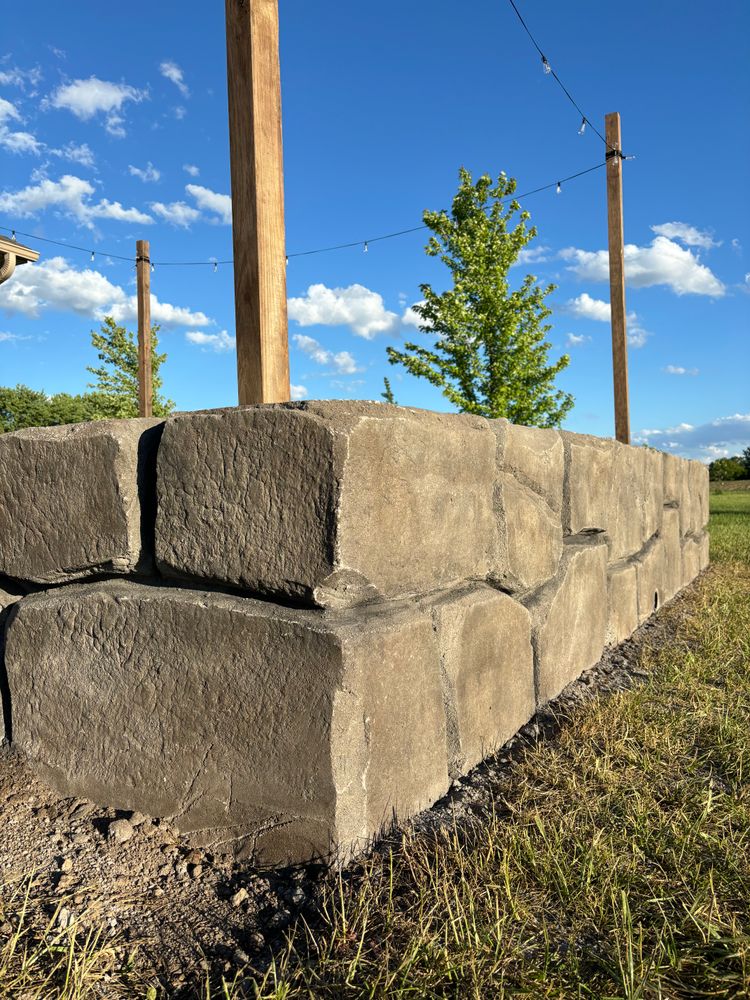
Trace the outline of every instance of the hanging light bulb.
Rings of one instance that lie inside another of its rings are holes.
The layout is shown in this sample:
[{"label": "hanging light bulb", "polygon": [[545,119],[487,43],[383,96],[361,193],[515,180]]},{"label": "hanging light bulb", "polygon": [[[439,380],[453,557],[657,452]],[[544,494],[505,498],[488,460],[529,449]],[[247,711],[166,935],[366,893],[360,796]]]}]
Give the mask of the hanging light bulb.
[{"label": "hanging light bulb", "polygon": [[16,231],[14,230],[12,230],[11,239],[14,241],[16,241]]},{"label": "hanging light bulb", "polygon": [[562,192],[562,189],[560,180],[557,183],[556,192],[559,196]]},{"label": "hanging light bulb", "polygon": [[583,135],[585,132],[587,121],[585,117],[583,117],[582,120],[581,125],[578,131],[578,135]]},{"label": "hanging light bulb", "polygon": [[152,261],[151,266],[151,271],[154,272],[155,270],[155,265]]},{"label": "hanging light bulb", "polygon": [[289,260],[288,254],[285,258],[285,263],[288,268]]},{"label": "hanging light bulb", "polygon": [[543,65],[544,73],[549,74],[553,71],[547,59],[543,54],[541,58]]},{"label": "hanging light bulb", "polygon": [[218,263],[219,262],[215,261],[213,263],[213,270],[215,274],[218,270]]},{"label": "hanging light bulb", "polygon": [[368,253],[369,251],[369,246],[367,242],[365,242],[364,245],[363,251],[364,253]]},{"label": "hanging light bulb", "polygon": [[93,251],[91,252],[91,256],[90,258],[91,262],[94,262],[95,258],[95,252]]}]

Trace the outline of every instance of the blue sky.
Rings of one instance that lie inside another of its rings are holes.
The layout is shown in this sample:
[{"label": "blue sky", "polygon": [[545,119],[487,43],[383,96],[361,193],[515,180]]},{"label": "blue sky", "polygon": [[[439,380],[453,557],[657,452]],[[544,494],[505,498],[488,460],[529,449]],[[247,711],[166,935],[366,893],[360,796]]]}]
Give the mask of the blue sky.
[{"label": "blue sky", "polygon": [[[84,390],[93,357],[88,332],[106,312],[133,325],[133,267],[104,257],[104,251],[133,257],[136,238],[150,239],[154,261],[232,258],[223,4],[180,0],[147,5],[137,0],[129,5],[12,4],[4,11],[0,41],[0,226],[29,233],[43,257],[0,288],[0,384],[25,383],[48,392]],[[750,5],[741,0],[710,6],[696,0],[632,0],[625,5],[522,0],[519,5],[552,65],[600,131],[606,111],[622,113],[624,149],[638,158],[625,164],[625,226],[629,274],[631,408],[633,432],[641,440],[706,460],[750,445],[750,206],[748,202]],[[467,8],[442,0],[382,0],[377,4],[280,0],[288,251],[292,253],[418,225],[424,208],[449,208],[461,164],[476,173],[506,171],[527,191],[601,162],[603,149],[591,128],[579,136],[580,119],[543,67],[506,0],[478,0]],[[296,396],[378,398],[387,374],[400,404],[449,409],[439,392],[387,365],[385,347],[422,336],[409,321],[422,281],[443,288],[444,270],[424,255],[420,233],[360,248],[290,260],[288,272],[292,379]],[[567,428],[607,436],[613,432],[604,172],[599,171],[525,202],[539,231],[534,257],[517,270],[560,285],[552,298],[554,352],[572,355],[559,384],[577,397]],[[157,267],[153,276],[154,316],[162,322],[166,390],[182,410],[236,403],[231,267]],[[96,256],[35,242],[33,235],[90,248]]]}]

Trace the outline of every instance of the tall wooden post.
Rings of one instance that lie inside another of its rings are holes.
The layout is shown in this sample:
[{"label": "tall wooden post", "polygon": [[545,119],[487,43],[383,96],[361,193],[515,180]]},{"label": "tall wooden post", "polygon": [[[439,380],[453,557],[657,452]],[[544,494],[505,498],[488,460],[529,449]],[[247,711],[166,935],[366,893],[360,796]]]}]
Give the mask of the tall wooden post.
[{"label": "tall wooden post", "polygon": [[151,325],[150,278],[151,274],[150,245],[148,241],[139,240],[136,245],[138,336],[138,367],[139,413],[140,417],[151,417],[153,410],[153,379],[151,355]]},{"label": "tall wooden post", "polygon": [[230,145],[232,193],[238,387],[240,404],[287,401],[290,397],[284,207],[278,0],[226,0],[227,48]]},{"label": "tall wooden post", "polygon": [[624,238],[621,143],[621,126],[619,113],[612,113],[605,116],[605,135],[607,146],[607,187],[610,287],[614,389],[615,426],[616,440],[630,444],[629,396],[628,377],[624,257]]}]

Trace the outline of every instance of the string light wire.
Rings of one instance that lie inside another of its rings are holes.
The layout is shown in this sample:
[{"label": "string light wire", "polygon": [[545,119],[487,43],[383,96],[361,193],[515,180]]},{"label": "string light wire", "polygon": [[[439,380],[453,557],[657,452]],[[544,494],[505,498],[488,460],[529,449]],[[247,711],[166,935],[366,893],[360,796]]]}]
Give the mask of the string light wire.
[{"label": "string light wire", "polygon": [[[374,237],[288,254],[286,260],[360,247],[367,253],[371,245],[429,229],[426,223]],[[553,189],[558,189],[564,184],[589,174],[606,166],[606,160],[570,175],[520,194],[514,194],[503,198],[501,202],[520,201],[534,195]],[[233,265],[234,261],[230,259],[224,260],[209,259],[197,261],[152,261],[152,267],[178,267],[207,266],[216,271],[219,265]],[[82,252],[91,255],[91,249],[60,241],[40,237],[1,225],[0,229],[32,240]],[[137,263],[135,258],[99,250],[95,252],[100,256],[133,264]]]},{"label": "string light wire", "polygon": [[592,130],[610,150],[615,149],[595,126],[589,117],[585,115],[581,108],[564,84],[548,60],[519,10],[514,0],[508,0],[522,26],[529,37],[541,58],[545,72],[553,77],[567,98],[581,116],[582,122],[579,134],[584,133],[587,124]]}]

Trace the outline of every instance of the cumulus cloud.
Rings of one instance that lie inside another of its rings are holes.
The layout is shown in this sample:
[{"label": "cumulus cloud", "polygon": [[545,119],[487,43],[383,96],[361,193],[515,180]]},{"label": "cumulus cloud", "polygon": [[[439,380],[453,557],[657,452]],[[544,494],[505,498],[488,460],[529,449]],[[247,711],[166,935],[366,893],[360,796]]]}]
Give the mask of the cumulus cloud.
[{"label": "cumulus cloud", "polygon": [[586,343],[591,342],[592,337],[585,335],[577,335],[572,333],[568,333],[566,339],[566,346],[573,348],[582,346]]},{"label": "cumulus cloud", "polygon": [[196,209],[184,202],[179,201],[168,204],[157,202],[151,204],[151,208],[155,214],[173,226],[181,228],[189,228],[191,224],[201,217],[201,213]]},{"label": "cumulus cloud", "polygon": [[199,209],[219,217],[211,221],[217,221],[230,226],[232,222],[232,203],[230,195],[220,194],[200,185],[188,184],[185,191],[194,199]]},{"label": "cumulus cloud", "polygon": [[200,176],[200,168],[193,164],[184,164],[182,169],[190,176],[194,178]]},{"label": "cumulus cloud", "polygon": [[[112,315],[118,323],[137,320],[137,296],[127,294],[123,288],[111,282],[103,274],[91,268],[76,270],[64,257],[54,257],[32,267],[19,268],[12,279],[0,287],[0,310],[33,318],[48,310],[71,312],[84,317],[99,320],[106,315]],[[212,325],[212,320],[203,313],[161,302],[152,294],[152,320],[164,326],[186,326],[199,327]]]},{"label": "cumulus cloud", "polygon": [[[625,246],[625,271],[627,283],[635,288],[665,285],[678,295],[691,294],[719,297],[725,295],[725,286],[706,265],[700,263],[692,251],[663,236],[657,236],[649,246],[641,247],[631,244]],[[604,282],[609,280],[609,258],[606,249],[592,252],[571,247],[561,251],[560,256],[570,262],[569,270],[584,280]]]},{"label": "cumulus cloud", "polygon": [[126,84],[105,81],[93,76],[86,80],[79,79],[59,87],[44,103],[45,107],[68,110],[81,120],[87,121],[102,113],[105,117],[105,126],[108,132],[117,138],[126,135],[122,110],[128,102],[139,103],[148,96],[147,91],[137,89]]},{"label": "cumulus cloud", "polygon": [[347,326],[358,336],[371,340],[378,334],[393,331],[399,323],[399,317],[386,309],[381,295],[359,284],[354,284],[345,288],[329,288],[323,284],[315,284],[310,286],[304,296],[289,299],[289,317],[304,327],[317,325],[326,326]]},{"label": "cumulus cloud", "polygon": [[420,330],[425,323],[421,316],[416,311],[415,306],[420,306],[426,304],[422,301],[406,308],[401,317],[401,323],[405,326],[410,326]]},{"label": "cumulus cloud", "polygon": [[210,350],[219,353],[227,353],[235,350],[236,346],[236,338],[229,335],[227,331],[225,330],[215,334],[210,334],[200,331],[188,331],[185,335],[188,342],[200,346],[206,350]]},{"label": "cumulus cloud", "polygon": [[28,153],[38,155],[43,148],[43,144],[38,141],[32,134],[24,131],[15,130],[9,127],[8,122],[21,122],[22,118],[16,107],[10,102],[0,97],[0,146],[10,152],[18,154]]},{"label": "cumulus cloud", "polygon": [[527,249],[522,249],[519,253],[518,257],[512,266],[527,266],[531,264],[546,262],[550,259],[550,248],[546,246],[541,246],[533,248]]},{"label": "cumulus cloud", "polygon": [[154,221],[150,216],[135,208],[124,208],[120,202],[103,199],[96,202],[90,199],[95,190],[90,182],[72,175],[64,175],[58,182],[43,177],[20,191],[0,193],[0,210],[21,217],[32,217],[52,207],[66,213],[82,225],[92,228],[96,220],[103,219],[148,225]]},{"label": "cumulus cloud", "polygon": [[691,225],[680,222],[672,222],[651,226],[651,230],[658,235],[681,242],[688,246],[694,246],[704,249],[710,249],[721,244],[714,241],[712,235],[706,231],[702,231]]},{"label": "cumulus cloud", "polygon": [[690,369],[680,366],[668,365],[663,369],[666,374],[681,376],[697,376],[699,373],[699,369],[695,368],[690,368]]},{"label": "cumulus cloud", "polygon": [[305,386],[292,384],[290,387],[292,401],[299,401],[308,398],[309,394],[308,390]]},{"label": "cumulus cloud", "polygon": [[144,168],[140,168],[133,165],[129,165],[129,172],[131,176],[135,176],[145,183],[155,183],[159,181],[161,177],[160,171],[154,167],[150,160]]},{"label": "cumulus cloud", "polygon": [[[576,298],[569,300],[564,307],[565,311],[579,318],[601,322],[611,322],[611,310],[610,303],[603,300],[596,299],[584,292]],[[627,332],[628,344],[633,347],[639,348],[644,346],[650,334],[643,326],[636,312],[632,310],[627,316]]]},{"label": "cumulus cloud", "polygon": [[13,342],[30,339],[31,338],[16,334],[0,331],[0,342]]},{"label": "cumulus cloud", "polygon": [[52,149],[51,151],[54,155],[66,160],[76,163],[82,166],[91,168],[95,167],[95,160],[93,152],[87,143],[79,144],[70,142],[58,149]]},{"label": "cumulus cloud", "polygon": [[164,60],[160,66],[160,71],[162,75],[176,86],[184,97],[188,97],[190,93],[189,89],[184,81],[184,73],[177,63],[170,60]]},{"label": "cumulus cloud", "polygon": [[750,413],[729,415],[698,426],[687,423],[664,429],[648,429],[641,432],[640,439],[657,448],[673,451],[685,457],[696,458],[706,461],[739,453],[750,444]]},{"label": "cumulus cloud", "polygon": [[20,89],[25,90],[27,86],[36,87],[42,78],[42,73],[39,67],[32,68],[31,70],[23,70],[17,67],[6,67],[0,70],[0,85],[7,86],[14,86]]},{"label": "cumulus cloud", "polygon": [[292,337],[295,345],[317,363],[323,366],[330,366],[334,369],[331,374],[344,375],[352,375],[364,370],[357,366],[355,358],[348,351],[332,352],[326,349],[315,339],[305,335],[296,334]]}]

